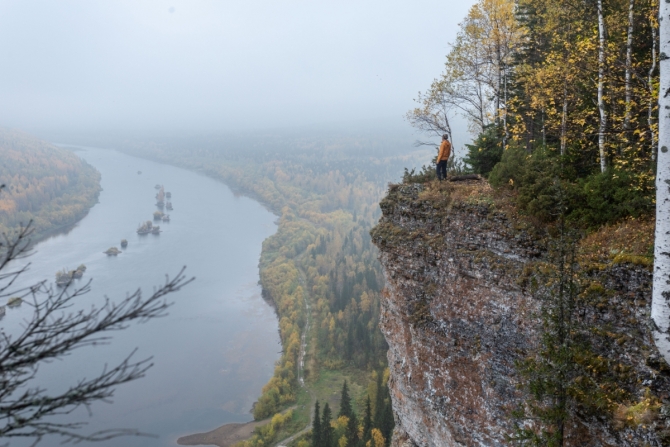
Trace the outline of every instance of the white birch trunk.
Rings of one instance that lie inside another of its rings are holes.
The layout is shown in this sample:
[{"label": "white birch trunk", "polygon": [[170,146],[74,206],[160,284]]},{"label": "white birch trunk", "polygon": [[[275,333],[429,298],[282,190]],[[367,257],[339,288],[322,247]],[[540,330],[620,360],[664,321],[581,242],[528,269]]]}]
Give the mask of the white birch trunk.
[{"label": "white birch trunk", "polygon": [[655,100],[653,82],[653,75],[656,68],[657,61],[656,56],[656,44],[657,38],[656,27],[652,20],[651,26],[652,36],[652,64],[648,73],[648,86],[650,97],[648,107],[648,122],[651,146],[651,160],[655,162],[656,156],[656,137],[653,126],[653,108]]},{"label": "white birch trunk", "polygon": [[666,55],[670,54],[670,3],[663,0],[660,4],[659,18],[660,24],[660,55],[659,59],[660,73],[659,113],[659,150],[657,156],[656,197],[656,218],[654,272],[651,316],[655,324],[654,338],[657,346],[666,361],[670,363],[670,341],[668,337],[670,325],[670,188],[670,93],[670,59]]},{"label": "white birch trunk", "polygon": [[503,73],[504,73],[504,103],[503,126],[503,149],[507,149],[507,142],[509,137],[508,133],[507,120],[507,109],[508,95],[507,72],[507,66],[505,65]]},{"label": "white birch trunk", "polygon": [[627,32],[626,53],[625,82],[625,111],[623,127],[626,131],[630,129],[631,109],[631,102],[632,90],[631,83],[632,61],[632,48],[634,25],[634,0],[629,0],[628,28]]},{"label": "white birch trunk", "polygon": [[496,112],[495,123],[496,127],[499,128],[500,124],[501,109],[500,108],[501,101],[500,100],[502,89],[502,65],[501,56],[500,45],[501,44],[497,43],[496,55],[497,59],[496,63],[497,67],[497,90],[495,96],[495,114]]},{"label": "white birch trunk", "polygon": [[605,134],[607,122],[607,116],[604,103],[604,83],[605,61],[605,27],[602,4],[602,0],[598,0],[597,4],[598,10],[599,49],[598,62],[598,107],[600,115],[600,122],[598,134],[598,139],[601,173],[606,170],[605,149]]}]

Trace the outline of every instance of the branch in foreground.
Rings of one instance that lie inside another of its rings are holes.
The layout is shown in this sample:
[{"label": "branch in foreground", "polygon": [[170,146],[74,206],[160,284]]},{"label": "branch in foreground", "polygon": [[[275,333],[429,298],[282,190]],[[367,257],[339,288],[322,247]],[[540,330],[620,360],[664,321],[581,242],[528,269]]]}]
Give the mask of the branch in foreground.
[{"label": "branch in foreground", "polygon": [[[124,435],[141,435],[137,430],[107,430],[85,435],[77,433],[86,423],[58,423],[47,420],[52,416],[68,414],[83,406],[89,410],[94,401],[109,401],[118,385],[141,378],[151,366],[151,358],[131,362],[134,351],[119,364],[111,368],[105,367],[99,375],[91,379],[81,379],[62,394],[52,395],[34,383],[40,364],[64,357],[77,348],[107,343],[110,339],[109,332],[126,329],[131,322],[144,322],[157,317],[165,316],[170,303],[165,299],[167,295],[179,290],[195,279],[185,277],[183,267],[173,279],[166,276],[165,283],[145,299],[139,289],[118,303],[114,303],[107,296],[103,305],[85,310],[70,311],[76,298],[90,292],[90,283],[71,291],[69,287],[59,291],[40,283],[30,288],[26,294],[32,296],[33,313],[20,334],[14,337],[0,328],[0,437],[24,437],[35,438],[37,444],[45,435],[59,435],[72,442],[102,440]],[[3,250],[0,269],[27,251],[27,237],[30,233],[29,225],[19,233],[18,237],[1,246]],[[2,275],[0,279],[13,283],[25,268]],[[8,289],[6,285],[0,288],[0,292]]]}]

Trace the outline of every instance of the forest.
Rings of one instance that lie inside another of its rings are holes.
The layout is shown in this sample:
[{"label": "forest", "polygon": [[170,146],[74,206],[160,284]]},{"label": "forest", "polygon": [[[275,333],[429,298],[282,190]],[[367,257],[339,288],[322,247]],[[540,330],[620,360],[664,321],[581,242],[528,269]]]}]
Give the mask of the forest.
[{"label": "forest", "polygon": [[34,230],[31,238],[34,242],[58,230],[73,224],[83,217],[96,202],[100,191],[100,176],[97,171],[69,150],[63,149],[24,133],[0,128],[0,183],[5,186],[0,192],[0,232],[9,235],[31,222]]},{"label": "forest", "polygon": [[458,113],[466,116],[474,140],[468,147],[465,163],[456,168],[488,176],[490,184],[514,191],[517,205],[524,213],[546,222],[555,220],[555,189],[559,184],[566,195],[566,217],[574,227],[595,229],[601,225],[632,217],[650,216],[654,211],[656,147],[658,140],[658,3],[654,0],[590,0],[586,1],[504,0],[480,0],[461,23],[457,38],[447,56],[444,71],[418,99],[418,107],[408,113],[409,123],[430,134],[450,133],[449,119]]},{"label": "forest", "polygon": [[[209,141],[183,146],[178,143],[129,143],[125,149],[131,153],[195,170],[223,181],[236,191],[256,198],[279,216],[277,232],[264,242],[260,262],[261,285],[277,309],[283,352],[272,379],[267,383],[254,407],[254,417],[258,420],[273,417],[272,422],[246,442],[244,446],[265,446],[303,428],[309,420],[307,413],[318,398],[323,406],[342,385],[342,380],[348,380],[352,401],[352,413],[364,416],[366,399],[373,399],[369,415],[380,424],[375,435],[378,443],[383,436],[383,445],[389,445],[392,422],[389,429],[390,401],[386,387],[386,343],[378,326],[383,275],[369,232],[380,216],[379,201],[385,192],[389,180],[400,180],[404,167],[416,164],[417,157],[427,158],[425,150],[412,149],[411,142],[394,140],[393,136],[336,134],[327,136],[268,137],[241,149],[228,147],[223,142]],[[304,377],[307,393],[299,386],[298,367],[301,333],[309,325]],[[290,421],[281,411],[297,402],[304,404],[306,410],[292,410]],[[336,400],[330,400],[330,409],[337,411]]]},{"label": "forest", "polygon": [[[659,51],[658,22],[659,4],[654,0],[480,0],[470,9],[446,58],[444,71],[418,99],[419,105],[406,115],[413,126],[432,135],[451,134],[450,121],[456,113],[466,117],[474,138],[463,161],[450,164],[452,174],[471,172],[486,177],[495,190],[488,205],[498,209],[514,210],[516,223],[534,228],[547,248],[548,257],[536,266],[527,268],[534,295],[542,304],[537,318],[542,330],[537,349],[516,365],[527,384],[523,388],[530,396],[523,406],[512,411],[518,430],[508,439],[513,445],[544,446],[572,445],[578,434],[571,421],[592,418],[611,422],[617,433],[653,426],[664,446],[670,439],[666,425],[654,422],[665,410],[665,393],[631,378],[625,361],[616,361],[614,344],[621,335],[614,328],[627,322],[622,313],[620,322],[604,322],[584,317],[612,304],[612,290],[595,281],[592,274],[623,263],[651,270],[654,263],[654,224],[659,131],[659,61],[667,57]],[[405,173],[405,182],[423,182],[439,190],[432,167]],[[587,437],[576,441],[587,446],[592,440]],[[659,370],[667,369],[667,364],[661,360]]]}]

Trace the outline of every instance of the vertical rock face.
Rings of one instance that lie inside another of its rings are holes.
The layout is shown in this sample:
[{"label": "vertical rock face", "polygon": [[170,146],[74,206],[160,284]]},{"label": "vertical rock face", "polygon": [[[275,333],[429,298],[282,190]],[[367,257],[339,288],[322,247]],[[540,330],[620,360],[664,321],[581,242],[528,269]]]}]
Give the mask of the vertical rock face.
[{"label": "vertical rock face", "polygon": [[[515,363],[535,350],[539,332],[537,317],[539,303],[526,288],[529,272],[529,264],[542,258],[544,251],[531,227],[520,226],[479,196],[467,195],[458,200],[458,189],[473,186],[452,186],[449,193],[429,191],[419,184],[393,185],[381,205],[384,217],[372,232],[373,240],[380,250],[388,286],[382,304],[382,330],[389,344],[390,386],[397,424],[394,446],[508,446],[506,437],[515,431],[511,411],[526,400]],[[646,269],[631,266],[599,271],[599,279],[616,293],[609,296],[610,306],[591,318],[611,322],[612,332],[628,334],[634,342],[605,347],[603,355],[616,356],[632,368],[636,384],[645,380],[657,395],[668,398],[668,377],[654,368],[655,352],[647,323],[651,275]],[[659,415],[654,427],[613,429],[614,423],[600,419],[587,421],[575,414],[569,445],[662,445],[657,433],[664,420]],[[630,318],[622,322],[621,313],[625,311]],[[641,390],[631,389],[632,395]]]}]

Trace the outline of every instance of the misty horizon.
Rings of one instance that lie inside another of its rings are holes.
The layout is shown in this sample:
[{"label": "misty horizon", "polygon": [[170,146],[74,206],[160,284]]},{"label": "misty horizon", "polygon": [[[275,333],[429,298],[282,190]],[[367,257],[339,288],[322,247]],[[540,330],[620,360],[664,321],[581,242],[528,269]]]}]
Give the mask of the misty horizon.
[{"label": "misty horizon", "polygon": [[0,49],[7,68],[0,75],[0,96],[5,106],[0,113],[0,126],[21,129],[43,135],[58,133],[111,133],[140,134],[166,132],[176,134],[246,132],[313,127],[348,127],[348,123],[384,121],[390,126],[411,128],[402,118],[413,106],[418,91],[427,89],[443,68],[446,53],[471,2],[445,4],[434,0],[411,4],[341,2],[336,5],[318,5],[299,2],[274,3],[261,1],[237,3],[171,1],[119,2],[108,4],[73,1],[55,3],[43,1],[28,4],[6,2],[0,6]]}]

